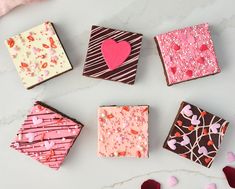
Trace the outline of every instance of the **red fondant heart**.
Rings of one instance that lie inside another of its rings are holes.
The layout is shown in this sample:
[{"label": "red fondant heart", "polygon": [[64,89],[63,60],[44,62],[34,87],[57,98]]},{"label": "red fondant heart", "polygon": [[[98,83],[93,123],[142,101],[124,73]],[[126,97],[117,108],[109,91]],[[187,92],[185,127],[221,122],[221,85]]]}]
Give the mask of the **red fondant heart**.
[{"label": "red fondant heart", "polygon": [[157,182],[157,181],[150,179],[146,181],[141,185],[141,189],[160,189],[161,186],[160,183]]},{"label": "red fondant heart", "polygon": [[131,52],[131,45],[126,41],[117,42],[112,39],[108,39],[103,41],[101,47],[101,51],[106,63],[110,70],[113,70],[117,68],[123,64],[130,54]]},{"label": "red fondant heart", "polygon": [[229,184],[231,188],[235,188],[235,168],[234,168],[227,166],[223,168],[223,171]]}]

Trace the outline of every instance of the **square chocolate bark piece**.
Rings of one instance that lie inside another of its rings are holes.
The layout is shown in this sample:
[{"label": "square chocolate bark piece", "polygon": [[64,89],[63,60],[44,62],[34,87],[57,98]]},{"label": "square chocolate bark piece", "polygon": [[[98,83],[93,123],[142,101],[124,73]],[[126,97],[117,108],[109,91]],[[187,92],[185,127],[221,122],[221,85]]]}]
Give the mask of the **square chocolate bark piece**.
[{"label": "square chocolate bark piece", "polygon": [[178,113],[172,127],[166,140],[163,147],[181,156],[189,159],[192,161],[202,165],[209,168],[212,164],[226,132],[229,122],[221,118],[210,113],[195,106],[186,102],[182,102]]},{"label": "square chocolate bark piece", "polygon": [[12,58],[13,62],[20,77],[24,86],[28,89],[30,89],[39,84],[57,76],[70,70],[72,70],[72,66],[70,63],[62,45],[52,23],[50,22],[46,22],[42,24],[20,34],[12,37],[6,40],[5,43],[7,47]]},{"label": "square chocolate bark piece", "polygon": [[148,157],[148,111],[149,107],[144,105],[142,106],[103,106],[99,108],[98,113],[98,157],[132,157],[143,158]]},{"label": "square chocolate bark piece", "polygon": [[84,76],[122,82],[128,84],[134,84],[137,70],[137,65],[139,58],[140,51],[142,42],[142,34],[135,33],[107,28],[98,26],[92,26],[89,44],[83,72]]},{"label": "square chocolate bark piece", "polygon": [[19,131],[18,132],[16,137],[12,143],[11,142],[11,147],[18,151],[27,155],[43,164],[48,166],[54,169],[59,169],[65,158],[68,154],[70,149],[79,135],[83,126],[81,123],[74,119],[43,103],[38,101],[32,108]]},{"label": "square chocolate bark piece", "polygon": [[207,76],[216,74],[220,72],[220,69],[217,60],[208,24],[201,24],[196,26],[188,27],[181,29],[175,30],[170,32],[158,35],[154,37],[160,55],[164,70],[166,78],[167,84],[170,85]]}]

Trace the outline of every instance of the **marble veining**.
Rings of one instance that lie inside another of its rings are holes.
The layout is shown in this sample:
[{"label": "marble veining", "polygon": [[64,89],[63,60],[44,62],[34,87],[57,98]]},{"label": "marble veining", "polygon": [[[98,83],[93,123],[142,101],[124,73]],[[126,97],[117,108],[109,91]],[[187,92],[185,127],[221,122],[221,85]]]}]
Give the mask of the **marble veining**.
[{"label": "marble veining", "polygon": [[[97,1],[93,0],[57,0],[55,1],[49,0],[38,3],[19,7],[0,19],[0,106],[0,146],[1,154],[0,158],[1,176],[0,188],[53,188],[62,189],[66,188],[121,189],[140,188],[141,183],[150,178],[155,179],[162,183],[163,188],[167,188],[166,184],[168,176],[175,175],[179,180],[179,184],[175,188],[185,189],[189,188],[194,189],[203,188],[207,184],[212,182],[216,183],[219,189],[229,189],[221,170],[226,164],[226,152],[231,151],[235,152],[235,148],[233,139],[235,132],[235,127],[230,127],[212,167],[208,169],[194,164],[163,149],[162,146],[171,126],[180,102],[186,100],[217,114],[231,122],[233,126],[235,122],[235,102],[233,98],[235,91],[234,79],[235,71],[234,61],[235,27],[234,0],[195,0],[150,0],[146,1],[134,0],[117,1],[101,0]],[[71,116],[78,119],[86,125],[80,137],[79,143],[75,143],[74,146],[59,172],[53,171],[14,151],[9,148],[10,142],[19,128],[35,100],[41,100]],[[212,35],[219,64],[221,68],[221,73],[215,76],[181,84],[177,86],[167,87],[160,59],[157,52],[153,37],[158,34],[180,28],[206,22],[210,23]],[[38,86],[31,90],[26,90],[22,85],[3,41],[9,37],[48,20],[55,23],[57,31],[74,68],[73,70]],[[96,25],[141,33],[144,35],[135,85],[131,86],[81,76],[88,45],[91,25]],[[109,104],[126,105],[146,104],[150,105],[149,129],[150,159],[132,159],[128,158],[120,159],[98,158],[96,154],[97,150],[97,108],[101,105],[111,105]]]}]

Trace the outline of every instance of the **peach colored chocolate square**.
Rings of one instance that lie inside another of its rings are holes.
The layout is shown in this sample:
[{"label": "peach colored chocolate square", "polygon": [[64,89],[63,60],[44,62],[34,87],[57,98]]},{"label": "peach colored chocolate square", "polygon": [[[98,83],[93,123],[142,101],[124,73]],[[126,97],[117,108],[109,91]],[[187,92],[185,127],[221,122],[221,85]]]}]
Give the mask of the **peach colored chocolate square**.
[{"label": "peach colored chocolate square", "polygon": [[136,157],[140,158],[144,157],[148,157],[148,106],[103,106],[98,109],[98,156],[103,157]]},{"label": "peach colored chocolate square", "polygon": [[212,39],[210,33],[208,24],[201,24],[196,26],[188,27],[181,29],[176,30],[163,34],[157,35],[155,38],[159,48],[167,80],[168,85],[172,85],[178,83],[215,74],[220,72],[220,69],[217,60]]}]

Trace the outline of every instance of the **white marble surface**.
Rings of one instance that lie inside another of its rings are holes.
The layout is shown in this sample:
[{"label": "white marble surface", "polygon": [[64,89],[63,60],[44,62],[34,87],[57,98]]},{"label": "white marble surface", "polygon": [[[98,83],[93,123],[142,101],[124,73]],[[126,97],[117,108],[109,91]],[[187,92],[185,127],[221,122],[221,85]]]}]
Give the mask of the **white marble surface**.
[{"label": "white marble surface", "polygon": [[[235,107],[234,95],[235,91],[235,52],[235,0],[227,0],[121,0],[49,0],[44,2],[18,8],[0,19],[0,147],[0,188],[8,189],[19,188],[28,188],[40,189],[44,188],[71,189],[140,189],[140,184],[145,180],[151,178],[155,179],[162,183],[162,188],[167,189],[166,181],[169,176],[173,175],[177,176],[180,182],[176,189],[198,189],[211,182],[217,183],[219,189],[229,189],[221,170],[226,164],[226,151],[235,151],[234,139]],[[56,172],[9,148],[9,144],[14,137],[29,109],[35,100],[41,100],[71,116],[76,118],[87,125],[60,170]],[[180,84],[167,88],[159,57],[156,52],[153,36],[159,33],[186,26],[197,24],[203,22],[210,22],[218,59],[222,69],[222,73],[218,75]],[[74,70],[28,91],[24,89],[19,79],[13,64],[3,43],[4,39],[41,23],[46,20],[50,20],[56,24],[56,28],[75,68]],[[174,118],[179,105],[182,100],[188,101],[208,110],[220,115],[231,122],[227,135],[212,168],[208,169],[177,156],[163,149],[162,145]],[[144,37],[143,46],[139,63],[136,84],[133,86],[87,78],[81,75],[88,42],[89,31],[92,24],[94,24],[143,33]],[[147,104],[151,105],[150,116],[150,159],[100,159],[96,157],[97,143],[97,134],[96,111],[98,106],[105,104]]]}]

